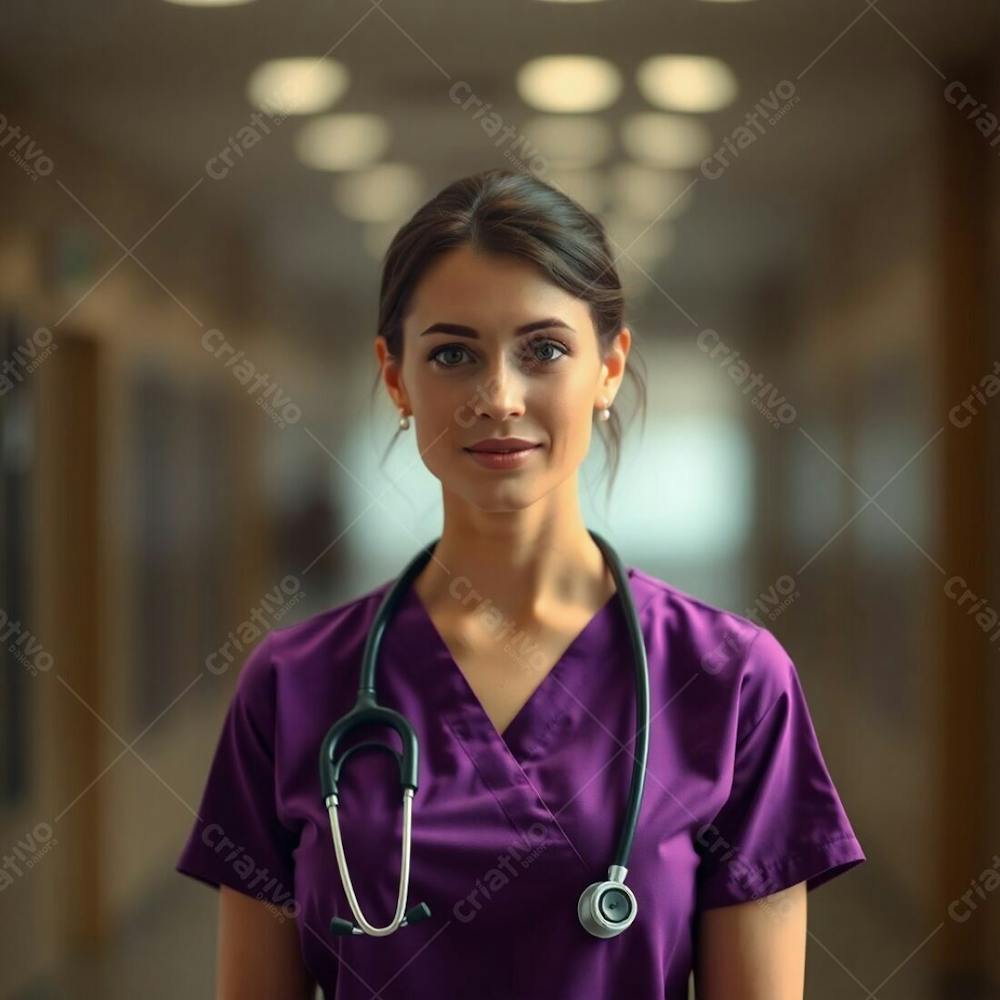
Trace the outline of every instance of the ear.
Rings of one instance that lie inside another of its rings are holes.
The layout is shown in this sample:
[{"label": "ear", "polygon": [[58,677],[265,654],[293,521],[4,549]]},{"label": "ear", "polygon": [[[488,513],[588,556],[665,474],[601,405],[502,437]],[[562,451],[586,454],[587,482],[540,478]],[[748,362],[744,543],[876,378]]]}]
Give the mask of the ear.
[{"label": "ear", "polygon": [[631,333],[628,327],[622,327],[615,337],[603,358],[595,396],[595,403],[602,399],[611,405],[620,387],[626,367],[626,361],[631,345]]},{"label": "ear", "polygon": [[400,363],[390,353],[387,342],[384,336],[380,335],[375,338],[375,350],[380,369],[381,377],[397,409],[403,409],[408,408],[407,394],[403,383]]}]

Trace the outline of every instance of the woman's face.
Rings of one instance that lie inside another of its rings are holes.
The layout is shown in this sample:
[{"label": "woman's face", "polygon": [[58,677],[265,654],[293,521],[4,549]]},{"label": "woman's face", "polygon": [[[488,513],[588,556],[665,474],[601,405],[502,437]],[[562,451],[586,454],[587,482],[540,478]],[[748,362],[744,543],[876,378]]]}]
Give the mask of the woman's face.
[{"label": "woman's face", "polygon": [[[595,408],[612,402],[622,376],[631,334],[625,327],[619,332],[610,355],[602,359],[588,304],[548,281],[533,265],[508,255],[479,254],[464,246],[443,254],[425,273],[414,292],[403,326],[403,360],[401,366],[388,356],[384,337],[376,337],[376,349],[385,382],[398,408],[413,415],[418,447],[428,468],[441,481],[444,488],[484,511],[522,510],[573,475],[588,452]],[[466,449],[487,438],[518,437],[538,445],[514,465],[498,469],[473,457]]]}]

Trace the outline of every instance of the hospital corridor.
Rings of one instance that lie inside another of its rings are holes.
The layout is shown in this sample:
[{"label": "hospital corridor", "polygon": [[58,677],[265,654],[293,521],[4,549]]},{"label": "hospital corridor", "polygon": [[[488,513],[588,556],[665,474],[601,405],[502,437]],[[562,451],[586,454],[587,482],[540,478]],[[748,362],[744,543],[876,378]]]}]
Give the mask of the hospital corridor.
[{"label": "hospital corridor", "polygon": [[[742,1000],[987,1000],[1000,998],[1000,154],[1000,10],[978,0],[678,0],[346,1],[108,0],[99,6],[7,0],[0,15],[0,999],[158,1000],[247,994],[219,984],[224,954],[301,970],[307,983],[275,992],[335,1000],[438,996],[719,1000],[742,974],[732,939],[716,938],[705,985],[694,980],[704,914],[808,880],[803,990],[745,985]],[[579,599],[536,687],[506,631],[477,659],[472,653],[487,624],[531,604],[511,583],[516,573]],[[387,755],[357,753],[341,772],[323,735],[363,697],[363,651],[378,636],[380,702],[406,719]],[[222,883],[264,901],[268,939],[220,938]],[[447,588],[436,560],[401,595],[382,637],[375,601],[435,539],[460,572]],[[407,921],[382,938],[361,927],[393,919],[405,810],[413,809]],[[624,325],[631,332],[625,378],[598,351]],[[409,724],[419,736],[419,788],[406,787]],[[524,343],[534,352],[521,366],[494,349]],[[646,741],[641,804],[627,833]],[[509,856],[535,830],[541,847]]]}]

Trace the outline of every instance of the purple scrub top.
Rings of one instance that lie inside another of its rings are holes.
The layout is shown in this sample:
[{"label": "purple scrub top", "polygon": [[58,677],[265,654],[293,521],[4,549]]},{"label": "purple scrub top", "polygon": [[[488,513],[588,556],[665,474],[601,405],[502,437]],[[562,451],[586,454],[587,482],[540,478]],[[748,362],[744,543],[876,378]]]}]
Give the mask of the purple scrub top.
[{"label": "purple scrub top", "polygon": [[[809,891],[866,860],[825,764],[794,664],[771,632],[738,615],[712,606],[632,566],[626,570],[648,651],[651,723],[645,792],[626,878],[638,901],[638,916],[628,929],[610,940],[593,938],[579,923],[576,903],[587,884],[606,878],[629,792],[635,721],[633,668],[627,624],[616,593],[589,621],[502,735],[496,731],[412,587],[384,635],[377,673],[378,702],[407,715],[420,742],[419,785],[414,801],[408,908],[426,901],[433,916],[383,937],[330,935],[328,924],[335,914],[354,920],[342,888],[318,774],[319,747],[329,726],[354,705],[364,642],[389,581],[357,599],[267,634],[244,662],[210,769],[198,816],[176,870],[217,887],[221,883],[266,902],[276,920],[296,919],[304,961],[329,1000],[420,997],[577,999],[618,995],[686,1000],[699,911],[766,896],[805,880]],[[398,767],[389,754],[360,750],[346,762],[340,785],[340,821],[349,871],[365,918],[380,927],[396,910],[402,822]],[[344,745],[380,737],[399,747],[395,732],[369,728]],[[511,639],[512,669],[532,669],[529,655]]]}]

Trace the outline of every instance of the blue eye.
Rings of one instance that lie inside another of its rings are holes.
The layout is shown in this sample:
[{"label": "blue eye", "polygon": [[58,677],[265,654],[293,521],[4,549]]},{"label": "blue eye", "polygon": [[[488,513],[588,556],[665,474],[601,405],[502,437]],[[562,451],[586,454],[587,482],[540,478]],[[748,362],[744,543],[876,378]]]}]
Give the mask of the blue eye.
[{"label": "blue eye", "polygon": [[[561,344],[553,340],[543,338],[534,341],[528,345],[528,350],[536,350],[535,359],[545,365],[553,364],[560,357],[569,353]],[[452,363],[440,360],[443,355],[453,351],[462,354],[469,354],[464,345],[454,344],[440,346],[429,354],[428,360],[437,364],[443,368],[457,368],[460,362]],[[554,356],[542,356],[537,352],[537,348],[555,348],[558,353]]]},{"label": "blue eye", "polygon": [[450,351],[465,352],[465,348],[459,345],[446,345],[433,351],[428,357],[428,360],[435,362],[446,368],[456,367],[456,365],[443,363],[439,360],[440,356]]},{"label": "blue eye", "polygon": [[569,353],[559,344],[552,340],[542,339],[536,341],[531,344],[531,348],[544,347],[553,347],[560,352],[556,357],[544,358],[540,358],[543,362],[550,363]]}]

